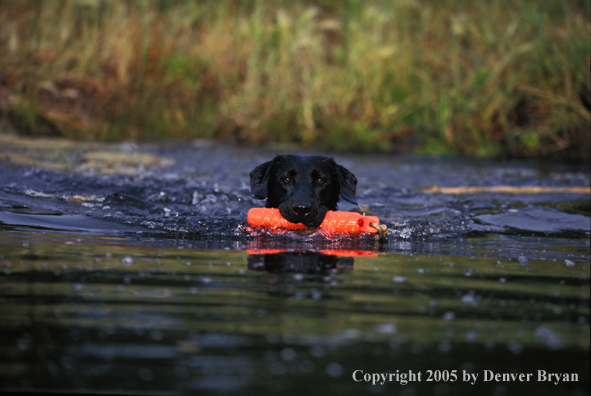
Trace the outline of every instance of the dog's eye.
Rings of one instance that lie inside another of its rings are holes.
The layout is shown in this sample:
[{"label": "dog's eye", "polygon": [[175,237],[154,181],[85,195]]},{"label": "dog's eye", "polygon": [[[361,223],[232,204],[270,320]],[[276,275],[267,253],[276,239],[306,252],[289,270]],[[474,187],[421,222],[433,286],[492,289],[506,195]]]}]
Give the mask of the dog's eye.
[{"label": "dog's eye", "polygon": [[318,178],[317,181],[318,184],[324,184],[325,182],[325,180],[321,178]]},{"label": "dog's eye", "polygon": [[291,179],[288,177],[286,177],[283,179],[283,183],[287,184],[291,182]]}]

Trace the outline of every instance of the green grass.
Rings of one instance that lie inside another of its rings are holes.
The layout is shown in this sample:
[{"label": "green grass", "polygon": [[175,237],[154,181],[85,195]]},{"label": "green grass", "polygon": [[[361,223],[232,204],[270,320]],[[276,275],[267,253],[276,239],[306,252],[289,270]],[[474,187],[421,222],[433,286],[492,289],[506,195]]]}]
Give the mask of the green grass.
[{"label": "green grass", "polygon": [[0,2],[0,116],[4,124],[33,135],[57,134],[80,139],[122,140],[180,139],[207,138],[257,145],[279,142],[339,150],[388,151],[412,150],[430,154],[458,154],[477,157],[506,157],[554,156],[567,159],[589,160],[591,36],[589,1],[534,0],[442,1],[321,1],[317,2],[263,1],[107,1],[100,0],[16,1]]}]

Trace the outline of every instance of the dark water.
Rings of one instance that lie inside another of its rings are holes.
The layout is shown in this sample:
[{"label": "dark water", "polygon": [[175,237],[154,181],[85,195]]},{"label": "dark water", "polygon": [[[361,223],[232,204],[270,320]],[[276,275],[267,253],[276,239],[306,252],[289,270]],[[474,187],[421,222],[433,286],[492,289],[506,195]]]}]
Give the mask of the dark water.
[{"label": "dark water", "polygon": [[[248,171],[272,157],[276,152],[223,146],[124,146],[108,148],[126,154],[149,153],[175,160],[166,167],[151,167],[138,160],[133,172],[89,167],[81,153],[65,153],[68,170],[55,171],[44,168],[0,162],[0,392],[66,392],[156,394],[353,394],[447,395],[466,394],[503,395],[589,395],[590,203],[589,194],[434,194],[421,191],[430,186],[590,186],[588,168],[542,163],[473,161],[414,157],[337,155],[335,159],[358,176],[358,199],[363,213],[377,215],[389,228],[386,242],[361,237],[324,240],[315,235],[290,233],[279,237],[248,228],[244,222],[249,208],[264,204],[249,197]],[[379,374],[394,374],[382,385],[364,379]],[[356,210],[348,204],[341,209]]]}]

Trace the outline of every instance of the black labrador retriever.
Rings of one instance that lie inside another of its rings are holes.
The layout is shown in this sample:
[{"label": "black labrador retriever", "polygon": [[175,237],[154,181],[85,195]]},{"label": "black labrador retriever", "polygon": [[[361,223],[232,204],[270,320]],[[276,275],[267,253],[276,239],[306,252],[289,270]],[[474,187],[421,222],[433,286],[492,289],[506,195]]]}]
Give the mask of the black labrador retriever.
[{"label": "black labrador retriever", "polygon": [[252,197],[258,199],[267,199],[266,208],[278,208],[285,219],[293,223],[302,223],[308,227],[318,227],[322,222],[328,210],[336,210],[338,200],[342,199],[353,204],[357,204],[355,197],[357,181],[356,177],[344,167],[335,163],[332,158],[320,156],[278,155],[273,160],[263,163],[250,172],[250,182]]}]

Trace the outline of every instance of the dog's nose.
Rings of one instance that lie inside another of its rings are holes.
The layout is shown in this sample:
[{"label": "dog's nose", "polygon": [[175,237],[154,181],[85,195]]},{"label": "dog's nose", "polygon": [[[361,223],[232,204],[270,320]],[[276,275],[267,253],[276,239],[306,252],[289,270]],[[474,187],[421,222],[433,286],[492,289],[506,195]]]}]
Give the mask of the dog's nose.
[{"label": "dog's nose", "polygon": [[311,212],[311,205],[308,203],[295,203],[292,208],[293,212],[297,214],[297,215],[304,216]]}]

